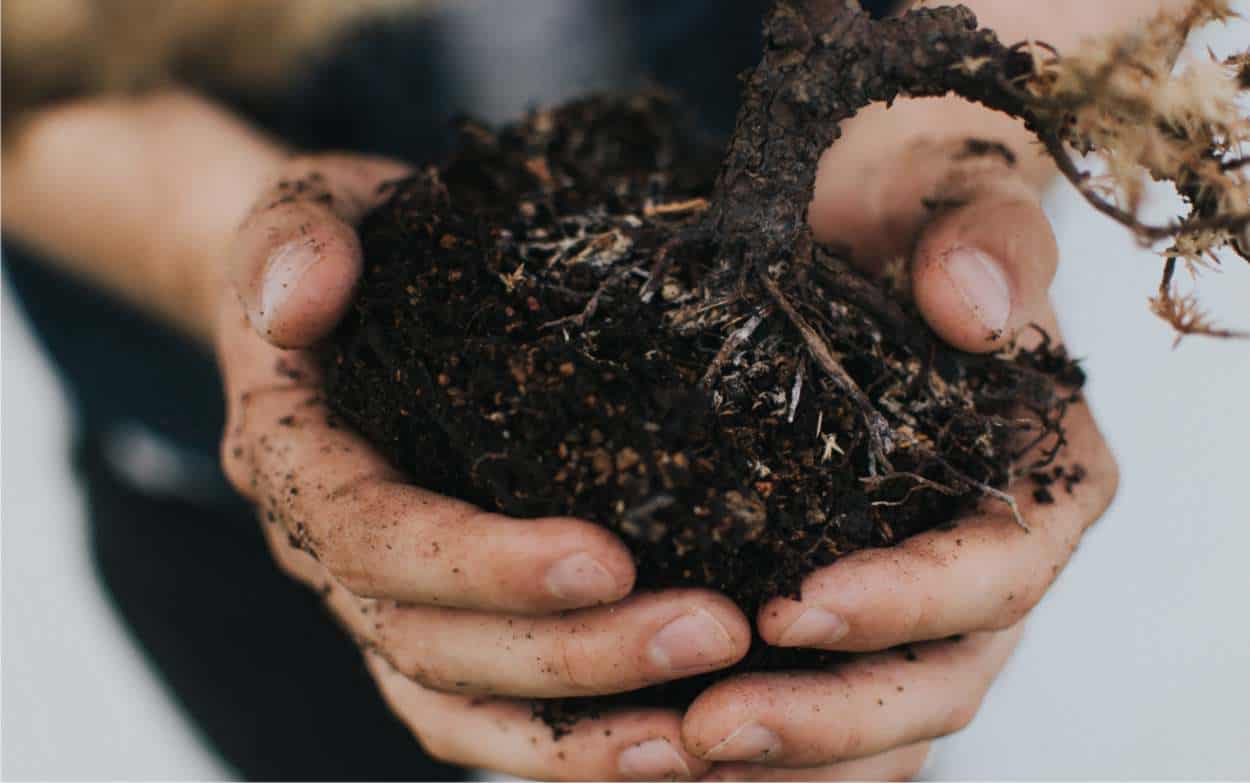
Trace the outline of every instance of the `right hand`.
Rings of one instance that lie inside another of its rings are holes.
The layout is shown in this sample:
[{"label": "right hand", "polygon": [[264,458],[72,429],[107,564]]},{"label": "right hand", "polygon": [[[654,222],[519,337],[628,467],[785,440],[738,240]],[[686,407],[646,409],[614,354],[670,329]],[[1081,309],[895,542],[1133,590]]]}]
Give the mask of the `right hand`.
[{"label": "right hand", "polygon": [[395,162],[352,156],[336,155],[290,160],[237,231],[215,336],[227,394],[228,422],[222,448],[224,470],[234,486],[258,506],[273,554],[285,572],[323,593],[331,609],[361,644],[389,702],[434,756],[445,761],[537,778],[632,779],[700,776],[711,768],[681,745],[681,714],[670,710],[635,710],[580,723],[557,743],[521,699],[609,694],[722,668],[742,658],[750,645],[750,623],[730,600],[712,591],[688,589],[633,595],[634,566],[627,548],[603,527],[570,518],[510,519],[412,486],[357,434],[330,423],[316,362],[306,348],[329,332],[347,309],[363,262],[354,224],[379,200],[379,186],[408,172]]}]

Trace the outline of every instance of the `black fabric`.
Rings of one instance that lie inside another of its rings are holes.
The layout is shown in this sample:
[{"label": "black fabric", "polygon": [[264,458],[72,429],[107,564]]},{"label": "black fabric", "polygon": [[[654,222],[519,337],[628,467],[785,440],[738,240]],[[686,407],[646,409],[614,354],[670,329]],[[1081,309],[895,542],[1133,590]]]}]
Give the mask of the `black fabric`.
[{"label": "black fabric", "polygon": [[[223,401],[214,360],[165,327],[101,293],[75,281],[9,241],[4,242],[4,274],[70,393],[80,442],[78,466],[87,487],[93,551],[99,575],[134,637],[211,746],[248,779],[457,779],[458,771],[433,763],[385,709],[363,667],[359,653],[324,613],[316,597],[275,570],[250,509],[233,496],[216,466],[217,443],[223,426]],[[261,96],[216,93],[220,100],[299,149],[351,149],[422,163],[444,155],[457,100],[435,54],[438,31],[427,19],[393,19],[356,28],[344,37],[335,51],[282,92]],[[734,116],[738,74],[758,60],[761,0],[620,0],[637,60],[635,84],[649,80],[681,93],[708,130],[727,132]],[[204,467],[196,497],[210,500],[200,504],[148,496],[120,480],[100,454],[101,439],[125,425],[157,433]]]},{"label": "black fabric", "polygon": [[[222,403],[213,359],[152,320],[57,271],[12,242],[4,242],[5,272],[36,332],[53,357],[88,429],[101,429],[123,419],[139,422],[212,459],[222,423]],[[219,99],[296,148],[307,150],[348,150],[386,155],[417,163],[438,160],[447,152],[452,118],[460,111],[450,74],[444,72],[437,56],[437,20],[399,18],[364,25],[346,33],[332,54],[305,71],[287,89],[268,95],[215,94]],[[651,81],[672,89],[686,101],[708,131],[724,134],[733,125],[739,74],[759,59],[759,20],[766,0],[743,0],[727,3],[711,0],[623,0],[631,25],[620,33],[629,36],[636,55],[636,82]],[[885,0],[870,0],[864,5],[880,15],[891,4]]]},{"label": "black fabric", "polygon": [[285,90],[260,96],[216,92],[216,96],[272,134],[304,151],[345,150],[391,157],[417,164],[439,161],[450,149],[453,117],[460,109],[454,90],[455,79],[445,71],[440,55],[438,17],[396,17],[368,22],[345,32],[329,56],[305,69]]},{"label": "black fabric", "polygon": [[85,485],[92,518],[90,545],[99,576],[127,626],[198,730],[238,773],[251,780],[462,780],[465,773],[427,758],[404,726],[386,709],[364,665],[360,651],[334,624],[316,595],[280,573],[273,565],[258,525],[250,523],[229,535],[222,535],[222,516],[250,520],[251,512],[239,501],[233,508],[205,507],[174,499],[150,497],[128,485],[110,469],[99,440],[88,437],[76,448],[76,469]]},{"label": "black fabric", "polygon": [[[125,422],[160,434],[178,446],[201,456],[202,461],[215,462],[215,444],[224,427],[224,399],[215,362],[208,352],[157,320],[79,280],[13,242],[3,242],[4,275],[35,336],[53,360],[57,372],[68,391],[77,424],[87,431],[103,432]],[[224,501],[233,496],[219,471],[206,479],[215,483],[215,491]]]}]

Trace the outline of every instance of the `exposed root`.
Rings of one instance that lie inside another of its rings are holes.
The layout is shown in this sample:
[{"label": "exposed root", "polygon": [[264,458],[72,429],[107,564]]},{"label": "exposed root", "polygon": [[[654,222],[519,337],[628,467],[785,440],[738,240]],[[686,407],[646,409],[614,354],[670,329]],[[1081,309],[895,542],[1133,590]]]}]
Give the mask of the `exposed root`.
[{"label": "exposed root", "polygon": [[1176,293],[1173,281],[1176,260],[1172,258],[1167,262],[1157,295],[1150,300],[1151,311],[1156,315],[1170,324],[1177,332],[1173,345],[1178,345],[1184,337],[1192,335],[1231,339],[1250,339],[1250,331],[1237,330],[1218,327],[1211,322],[1208,316],[1201,308],[1193,295]]},{"label": "exposed root", "polygon": [[886,482],[898,479],[907,479],[915,483],[902,498],[896,501],[881,500],[872,502],[872,506],[885,506],[892,507],[905,505],[915,492],[924,489],[930,489],[944,495],[953,496],[960,494],[955,488],[930,479],[915,472],[905,471],[891,473],[876,477],[866,477],[860,480],[873,489]]},{"label": "exposed root", "polygon": [[644,215],[649,217],[677,215],[694,212],[701,212],[708,209],[710,202],[705,198],[700,197],[681,201],[656,204],[648,202],[644,207]]},{"label": "exposed root", "polygon": [[[876,500],[870,505],[887,507],[904,505],[917,490],[928,489],[950,497],[962,494],[961,490],[926,477],[918,473],[909,471],[901,471],[860,479],[868,487],[875,489],[884,483],[893,480],[906,479],[915,483],[902,498],[896,501]],[[1004,503],[1011,510],[1015,523],[1027,533],[1031,531],[1019,508],[1016,499],[1008,493],[972,478],[954,467],[945,460],[935,454],[930,454],[932,460],[953,476],[959,482],[975,489],[981,494]]]},{"label": "exposed root", "polygon": [[1026,533],[1030,533],[1031,529],[1022,514],[1015,498],[1006,492],[980,482],[965,479],[975,488],[983,494],[998,500],[1007,505],[1011,511],[1017,525]]},{"label": "exposed root", "polygon": [[1105,197],[1091,183],[1089,174],[1080,170],[1067,152],[1057,135],[1048,133],[1040,136],[1040,140],[1055,162],[1058,170],[1093,208],[1127,228],[1144,243],[1148,244],[1165,239],[1172,239],[1189,234],[1212,231],[1226,231],[1236,234],[1246,230],[1250,225],[1250,214],[1225,213],[1206,216],[1194,216],[1162,225],[1148,224],[1140,220],[1134,212],[1120,207]]},{"label": "exposed root", "polygon": [[842,392],[848,396],[863,417],[868,436],[869,476],[876,476],[878,466],[891,473],[893,469],[888,457],[894,448],[894,441],[891,427],[882,414],[878,411],[838,360],[834,353],[789,300],[761,263],[757,263],[757,272],[762,284],[802,336],[810,354],[816,362],[828,375]]},{"label": "exposed root", "polygon": [[583,328],[596,312],[605,293],[622,282],[635,270],[627,265],[616,270],[601,283],[592,295],[581,312],[544,323],[540,328],[544,330],[565,326],[572,326],[579,329]]},{"label": "exposed root", "polygon": [[623,514],[623,521],[635,523],[648,519],[658,512],[673,505],[678,501],[670,494],[659,494],[648,499],[634,508],[630,509]]},{"label": "exposed root", "polygon": [[799,361],[796,368],[795,375],[795,380],[791,392],[789,406],[787,412],[787,423],[793,423],[796,415],[802,392],[804,377],[804,363]]},{"label": "exposed root", "polygon": [[732,356],[736,352],[748,341],[759,327],[768,317],[772,311],[772,307],[764,307],[751,316],[744,325],[730,333],[708,367],[701,381],[701,386],[706,390],[710,390],[719,378],[724,366]]},{"label": "exposed root", "polygon": [[1023,517],[1016,499],[1008,493],[973,478],[956,468],[943,458],[934,455],[935,461],[958,480],[979,491],[982,495],[990,497],[1004,503],[1011,511],[1016,524],[1026,533],[1031,532],[1031,528]]},{"label": "exposed root", "polygon": [[[649,303],[661,289],[665,277],[674,265],[673,251],[683,245],[705,240],[711,235],[699,223],[693,228],[683,229],[675,236],[664,242],[656,253],[647,282],[639,289],[639,296],[642,302]],[[706,209],[707,203],[705,199],[696,199],[682,204],[690,204],[696,201],[702,202],[702,209]]]}]

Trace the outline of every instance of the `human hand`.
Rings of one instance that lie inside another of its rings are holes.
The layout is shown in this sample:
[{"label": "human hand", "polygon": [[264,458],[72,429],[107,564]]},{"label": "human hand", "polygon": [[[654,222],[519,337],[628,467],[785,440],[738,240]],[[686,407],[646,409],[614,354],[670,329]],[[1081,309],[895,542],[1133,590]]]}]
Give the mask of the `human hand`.
[{"label": "human hand", "polygon": [[286,572],[323,593],[331,609],[369,652],[370,664],[388,700],[433,755],[445,761],[539,778],[611,779],[698,776],[710,766],[681,747],[679,713],[662,710],[631,711],[583,723],[557,743],[547,727],[531,718],[530,705],[512,698],[576,696],[619,692],[729,666],[747,652],[749,622],[727,598],[706,590],[678,590],[630,596],[635,573],[628,549],[604,529],[585,521],[562,518],[516,521],[411,486],[358,436],[332,424],[320,394],[319,369],[306,347],[331,330],[347,308],[363,260],[354,225],[379,197],[382,184],[409,173],[394,162],[346,156],[293,159],[240,227],[229,263],[232,286],[222,304],[216,341],[230,408],[222,462],[234,486],[258,505],[273,553]]},{"label": "human hand", "polygon": [[[966,727],[1020,637],[1023,617],[1036,605],[1074,551],[1084,530],[1103,513],[1117,486],[1116,466],[1085,405],[1079,402],[1068,409],[1065,463],[1083,465],[1087,475],[1071,493],[1055,491],[1053,504],[1037,502],[1028,478],[1009,487],[1032,531],[1021,530],[1006,507],[990,499],[952,526],[910,538],[891,548],[859,551],[807,577],[799,601],[777,598],[762,607],[756,622],[761,637],[770,644],[867,653],[828,673],[752,674],[720,682],[698,697],[682,722],[687,749],[717,764],[713,777],[767,779],[837,777],[851,758],[896,758],[905,777],[919,770],[926,741]],[[951,143],[921,142],[875,166],[848,146],[842,158],[824,163],[842,179],[819,184],[811,218],[818,239],[843,243],[864,265],[911,253],[910,280],[918,306],[934,331],[954,346],[974,353],[1001,348],[1029,323],[1039,323],[1057,340],[1059,336],[1046,293],[1057,263],[1056,244],[1034,188],[1019,175],[1008,147],[960,139]],[[938,202],[937,210],[924,207],[926,198]],[[911,644],[905,652],[887,648]]]}]

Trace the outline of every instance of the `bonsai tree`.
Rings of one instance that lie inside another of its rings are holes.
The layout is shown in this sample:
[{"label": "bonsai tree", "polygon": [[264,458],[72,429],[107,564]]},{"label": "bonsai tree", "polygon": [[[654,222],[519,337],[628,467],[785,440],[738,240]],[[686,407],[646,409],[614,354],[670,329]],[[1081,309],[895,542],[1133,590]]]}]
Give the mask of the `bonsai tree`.
[{"label": "bonsai tree", "polygon": [[[1056,478],[1078,493],[1083,468],[1064,460],[1064,412],[1080,392],[1083,373],[1048,335],[988,357],[957,352],[931,335],[897,275],[867,278],[842,251],[816,244],[806,222],[819,156],[838,138],[839,124],[870,103],[952,93],[1022,119],[1089,203],[1162,251],[1164,273],[1152,309],[1183,335],[1239,336],[1214,324],[1174,282],[1178,264],[1197,272],[1226,248],[1250,260],[1250,124],[1235,104],[1250,88],[1250,55],[1192,63],[1174,74],[1174,63],[1190,29],[1232,15],[1228,0],[1196,0],[1186,14],[1061,54],[1042,42],[1003,43],[962,7],[920,8],[895,19],[873,20],[852,1],[777,0],[764,19],[764,58],[745,79],[736,127],[723,151],[698,140],[671,99],[657,93],[589,99],[538,112],[499,133],[467,121],[454,159],[401,182],[360,228],[367,264],[354,309],[320,352],[332,407],[423,485],[513,515],[576,515],[619,532],[637,557],[639,586],[701,585],[725,592],[750,612],[771,596],[795,593],[803,576],[853,550],[889,544],[944,523],[980,499],[1006,503],[1025,532],[1029,523],[1003,488],[1015,478],[1034,476],[1044,503]],[[1150,224],[1140,217],[1146,179],[1172,182],[1188,209],[1171,223]],[[733,671],[820,664],[832,654],[757,645]],[[707,684],[697,677],[626,698],[683,704]],[[1001,145],[969,138],[959,156],[1015,159]],[[958,204],[958,182],[924,203],[936,216]],[[1092,153],[1105,160],[1105,174],[1085,173],[1077,156]],[[542,708],[557,722],[569,704]]]}]

